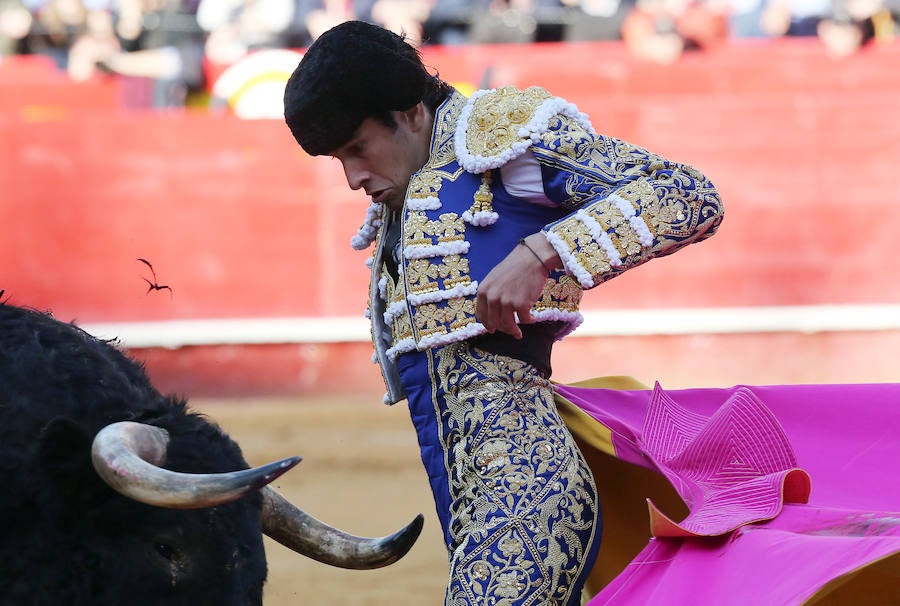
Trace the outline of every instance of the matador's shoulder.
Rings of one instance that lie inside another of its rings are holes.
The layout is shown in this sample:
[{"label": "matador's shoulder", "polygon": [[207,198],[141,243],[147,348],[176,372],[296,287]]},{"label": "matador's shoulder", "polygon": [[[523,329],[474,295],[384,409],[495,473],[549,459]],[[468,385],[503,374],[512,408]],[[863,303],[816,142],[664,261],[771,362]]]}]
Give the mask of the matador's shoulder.
[{"label": "matador's shoulder", "polygon": [[561,98],[553,96],[543,88],[536,86],[523,89],[508,86],[495,89],[477,91],[470,97],[461,111],[454,136],[455,151],[462,167],[469,172],[478,174],[503,165],[521,155],[549,129],[551,120],[557,115],[563,115],[573,118],[589,131],[593,132],[588,117],[573,104]]}]

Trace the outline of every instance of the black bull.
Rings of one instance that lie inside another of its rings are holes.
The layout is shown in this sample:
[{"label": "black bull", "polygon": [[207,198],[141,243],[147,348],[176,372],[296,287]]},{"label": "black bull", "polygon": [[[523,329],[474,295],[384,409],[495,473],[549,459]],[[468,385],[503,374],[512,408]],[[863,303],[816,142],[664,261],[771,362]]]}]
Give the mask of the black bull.
[{"label": "black bull", "polygon": [[151,385],[142,368],[114,346],[45,314],[0,303],[0,600],[0,604],[21,606],[192,605],[260,605],[267,571],[262,535],[266,534],[299,553],[331,565],[359,569],[386,566],[403,556],[415,541],[423,524],[421,516],[393,535],[371,539],[352,536],[328,526],[302,512],[265,485],[298,462],[297,457],[249,470],[239,447],[214,423],[189,409],[185,401],[161,394]]}]

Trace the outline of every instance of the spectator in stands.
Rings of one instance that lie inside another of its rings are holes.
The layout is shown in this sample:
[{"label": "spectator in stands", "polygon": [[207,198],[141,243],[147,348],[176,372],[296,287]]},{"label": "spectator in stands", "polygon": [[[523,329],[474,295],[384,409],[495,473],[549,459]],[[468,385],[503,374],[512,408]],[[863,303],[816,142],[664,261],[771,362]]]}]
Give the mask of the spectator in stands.
[{"label": "spectator in stands", "polygon": [[885,44],[890,44],[900,37],[900,0],[881,0],[880,5],[880,9],[874,13],[871,17],[874,29],[874,39],[876,43]]},{"label": "spectator in stands", "polygon": [[311,42],[318,38],[321,34],[337,25],[353,18],[354,11],[352,5],[345,0],[301,0],[297,10],[299,14],[298,21],[306,31],[308,35],[307,43]]},{"label": "spectator in stands", "polygon": [[[136,50],[140,47],[141,37],[144,32],[145,9],[149,8],[150,0],[115,0],[114,4],[115,22],[115,31],[122,50]],[[151,13],[147,10],[147,14]]]},{"label": "spectator in stands", "polygon": [[473,5],[470,24],[468,33],[470,42],[476,44],[499,43],[528,43],[536,41],[537,22],[532,14],[533,0],[478,0]]},{"label": "spectator in stands", "polygon": [[6,56],[17,54],[22,51],[21,45],[31,29],[33,20],[31,14],[20,0],[0,0],[0,60]]},{"label": "spectator in stands", "polygon": [[472,17],[472,0],[436,0],[428,18],[423,25],[423,44],[454,45],[469,44],[469,29]]},{"label": "spectator in stands", "polygon": [[665,64],[674,62],[684,51],[706,49],[725,41],[728,36],[728,15],[726,6],[713,0],[638,0],[634,8],[626,17],[622,27],[622,38],[629,51],[635,56],[641,59]]},{"label": "spectator in stands", "polygon": [[358,11],[355,18],[362,19],[381,26],[399,35],[403,35],[413,44],[419,45],[423,42],[424,26],[434,5],[434,0],[374,0],[370,5],[367,12]]},{"label": "spectator in stands", "polygon": [[767,0],[730,0],[729,5],[729,35],[733,38],[766,38],[771,36],[763,27],[763,18]]},{"label": "spectator in stands", "polygon": [[895,0],[894,11],[884,0],[835,0],[831,13],[818,24],[817,33],[829,54],[835,57],[849,56],[867,44],[873,41],[888,42],[893,40],[897,33],[897,16],[900,12],[900,1]]},{"label": "spectator in stands", "polygon": [[626,17],[634,8],[635,0],[567,0],[567,4],[570,8],[571,13],[567,16],[563,39],[567,41],[621,40],[622,36],[622,28]]},{"label": "spectator in stands", "polygon": [[153,49],[180,44],[183,40],[202,40],[205,36],[197,24],[196,13],[199,0],[115,0],[116,30],[124,51]]},{"label": "spectator in stands", "polygon": [[763,10],[762,21],[763,30],[770,36],[775,37],[787,36],[792,37],[816,36],[819,22],[830,13],[832,0],[768,0]]},{"label": "spectator in stands", "polygon": [[22,42],[23,53],[43,55],[52,58],[59,68],[66,69],[68,64],[70,47],[85,30],[86,26],[87,11],[81,0],[23,0],[24,6],[30,10],[34,17],[29,33]]},{"label": "spectator in stands", "polygon": [[86,30],[74,43],[70,52],[71,62],[68,72],[76,81],[92,77],[98,69],[147,83],[146,90],[135,104],[139,106],[168,107],[183,107],[191,94],[201,93],[205,88],[204,65],[204,51],[205,33],[197,27],[194,0],[118,0],[119,8],[124,10],[115,13],[107,9],[90,10]]},{"label": "spectator in stands", "polygon": [[113,16],[106,4],[98,2],[86,8],[83,29],[74,39],[68,51],[68,57],[66,69],[71,78],[77,81],[83,81],[93,76],[97,63],[103,61],[120,50],[120,44],[115,32]]},{"label": "spectator in stands", "polygon": [[427,32],[425,42],[437,44],[498,43],[528,43],[532,42],[620,39],[620,23],[635,0],[474,0],[437,0],[425,25]]},{"label": "spectator in stands", "polygon": [[205,51],[207,59],[212,62],[224,65],[232,64],[253,50],[265,48],[285,48],[294,19],[295,4],[294,0],[200,0],[197,11],[197,23],[208,34]]}]

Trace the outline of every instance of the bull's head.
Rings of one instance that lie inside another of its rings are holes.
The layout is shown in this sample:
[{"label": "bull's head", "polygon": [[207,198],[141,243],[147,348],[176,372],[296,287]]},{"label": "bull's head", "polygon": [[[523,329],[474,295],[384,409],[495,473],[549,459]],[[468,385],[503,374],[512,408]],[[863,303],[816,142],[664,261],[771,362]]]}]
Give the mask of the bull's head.
[{"label": "bull's head", "polygon": [[118,422],[107,426],[98,433],[93,442],[92,457],[95,469],[107,484],[122,495],[143,503],[166,508],[189,509],[212,507],[234,501],[251,492],[261,490],[263,501],[261,524],[266,535],[300,554],[333,566],[355,569],[370,569],[382,567],[395,562],[406,554],[419,536],[423,523],[421,514],[399,531],[381,538],[364,538],[351,535],[336,529],[307,514],[289,502],[267,485],[299,462],[300,457],[293,457],[255,468],[227,473],[205,474],[189,474],[176,472],[160,467],[165,461],[169,438],[167,430],[155,426],[131,422]]}]

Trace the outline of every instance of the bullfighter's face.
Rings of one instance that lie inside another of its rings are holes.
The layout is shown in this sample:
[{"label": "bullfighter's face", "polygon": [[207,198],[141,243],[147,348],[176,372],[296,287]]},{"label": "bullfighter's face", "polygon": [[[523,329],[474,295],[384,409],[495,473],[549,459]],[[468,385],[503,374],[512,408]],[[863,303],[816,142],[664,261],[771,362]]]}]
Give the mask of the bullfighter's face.
[{"label": "bullfighter's face", "polygon": [[424,165],[428,158],[433,117],[421,102],[409,110],[392,112],[397,124],[395,128],[386,125],[380,121],[372,118],[365,119],[355,133],[352,139],[330,154],[341,161],[349,187],[354,190],[363,189],[374,202],[383,204],[394,211],[402,207],[411,176]]}]

